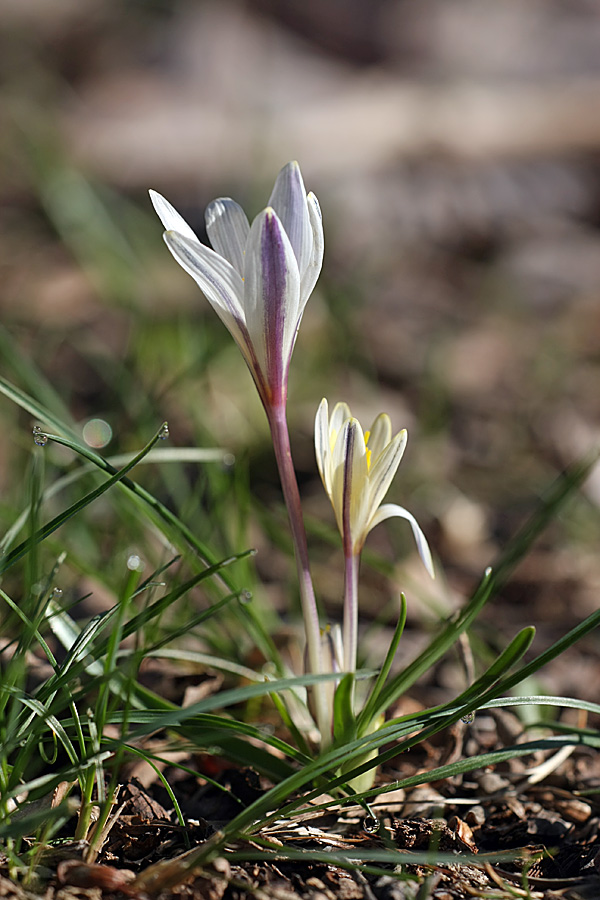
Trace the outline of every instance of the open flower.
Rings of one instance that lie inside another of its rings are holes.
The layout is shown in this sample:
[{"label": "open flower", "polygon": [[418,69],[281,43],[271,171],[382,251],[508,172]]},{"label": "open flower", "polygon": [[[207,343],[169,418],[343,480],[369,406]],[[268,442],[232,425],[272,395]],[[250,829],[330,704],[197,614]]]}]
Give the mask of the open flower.
[{"label": "open flower", "polygon": [[426,539],[415,518],[404,508],[395,504],[382,504],[400,463],[407,440],[407,433],[404,429],[393,437],[389,416],[381,413],[374,421],[370,431],[364,433],[358,420],[353,418],[347,404],[338,402],[329,418],[327,399],[323,399],[316,414],[315,431],[316,458],[322,481],[331,501],[342,538],[346,557],[358,557],[369,532],[378,524],[388,518],[397,516],[406,519],[411,525],[421,559],[432,577],[434,573],[431,555]]},{"label": "open flower", "polygon": [[195,280],[238,344],[254,379],[265,407],[285,404],[290,360],[303,312],[321,270],[324,248],[322,219],[317,199],[312,193],[306,194],[299,166],[295,161],[282,168],[277,178],[267,207],[250,224],[242,208],[230,198],[218,198],[207,207],[205,215],[207,233],[214,250],[203,245],[186,222],[160,194],[150,190],[152,202],[166,230],[164,239],[175,259]]}]

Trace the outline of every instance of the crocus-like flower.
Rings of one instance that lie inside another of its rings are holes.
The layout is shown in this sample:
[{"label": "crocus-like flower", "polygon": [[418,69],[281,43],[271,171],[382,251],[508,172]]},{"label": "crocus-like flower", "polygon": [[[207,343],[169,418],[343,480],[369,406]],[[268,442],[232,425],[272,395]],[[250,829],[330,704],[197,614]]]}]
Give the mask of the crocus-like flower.
[{"label": "crocus-like flower", "polygon": [[164,239],[175,259],[195,280],[236,341],[252,374],[265,407],[285,405],[289,365],[303,311],[321,270],[324,248],[322,219],[317,199],[312,193],[306,194],[299,166],[295,161],[282,168],[277,178],[267,208],[258,214],[251,225],[241,207],[230,198],[218,198],[207,207],[205,215],[207,233],[214,249],[204,246],[178,212],[158,193],[150,191],[152,202],[166,230]]},{"label": "crocus-like flower", "polygon": [[396,504],[382,504],[400,463],[407,440],[407,433],[404,429],[393,437],[390,419],[386,414],[380,414],[375,420],[370,431],[364,434],[359,422],[353,417],[347,404],[338,402],[329,418],[327,400],[323,399],[316,414],[315,431],[316,457],[321,478],[331,501],[342,538],[345,558],[344,612],[343,619],[343,658],[345,671],[354,671],[356,667],[358,632],[358,579],[361,550],[370,531],[378,524],[388,518],[396,516],[409,520],[420,555],[430,575],[434,577],[431,555],[425,536],[411,513]]},{"label": "crocus-like flower", "polygon": [[[161,195],[151,190],[152,202],[166,230],[163,238],[176,260],[195,280],[238,344],[256,384],[268,418],[294,543],[307,642],[307,658],[310,671],[318,674],[323,671],[318,613],[311,579],[307,544],[296,477],[292,461],[286,417],[287,384],[290,361],[305,306],[313,290],[322,266],[324,246],[322,219],[317,199],[312,193],[306,194],[299,166],[292,161],[279,172],[267,206],[250,224],[242,208],[230,198],[219,198],[208,206],[205,215],[207,233],[214,250],[202,244],[187,223]],[[318,725],[323,735],[331,728],[323,685],[317,683],[312,690]]]},{"label": "crocus-like flower", "polygon": [[400,463],[407,440],[407,430],[402,430],[393,437],[390,417],[382,413],[374,421],[370,431],[364,433],[358,420],[352,416],[347,403],[338,403],[329,418],[327,400],[323,399],[316,414],[315,431],[316,458],[322,481],[331,501],[342,538],[346,556],[359,554],[370,531],[385,519],[396,516],[406,519],[411,525],[419,553],[429,573],[433,578],[434,572],[430,551],[424,535],[412,514],[397,504],[381,504],[389,488]]}]

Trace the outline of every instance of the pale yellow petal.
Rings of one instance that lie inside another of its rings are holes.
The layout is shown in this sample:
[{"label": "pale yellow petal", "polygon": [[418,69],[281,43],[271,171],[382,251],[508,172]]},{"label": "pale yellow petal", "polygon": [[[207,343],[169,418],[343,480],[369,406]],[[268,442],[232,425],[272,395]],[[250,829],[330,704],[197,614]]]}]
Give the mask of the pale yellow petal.
[{"label": "pale yellow petal", "polygon": [[340,402],[335,405],[331,414],[329,426],[330,434],[330,438],[333,445],[345,421],[351,418],[351,412],[349,406],[344,402]]},{"label": "pale yellow petal", "polygon": [[392,431],[391,420],[387,414],[381,413],[374,421],[370,431],[368,443],[368,447],[371,451],[371,465],[374,465],[378,457],[390,442],[392,438]]},{"label": "pale yellow petal", "polygon": [[331,450],[329,432],[328,402],[324,397],[319,406],[315,419],[315,451],[317,464],[322,481],[326,490],[331,499],[332,488],[331,465]]},{"label": "pale yellow petal", "polygon": [[417,546],[418,552],[430,576],[435,579],[435,572],[430,549],[424,534],[417,522],[414,516],[402,507],[395,504],[384,504],[377,511],[369,523],[368,532],[385,520],[392,517],[400,517],[405,519],[410,523]]},{"label": "pale yellow petal", "polygon": [[366,516],[368,500],[368,477],[367,456],[363,432],[359,422],[351,417],[344,424],[337,438],[333,455],[333,494],[336,517],[343,539],[346,551],[361,545],[363,540],[362,533],[366,524]]},{"label": "pale yellow petal", "polygon": [[397,434],[379,455],[369,471],[369,501],[370,515],[373,515],[383,500],[389,488],[396,473],[403,455],[407,440],[407,431],[403,430]]}]

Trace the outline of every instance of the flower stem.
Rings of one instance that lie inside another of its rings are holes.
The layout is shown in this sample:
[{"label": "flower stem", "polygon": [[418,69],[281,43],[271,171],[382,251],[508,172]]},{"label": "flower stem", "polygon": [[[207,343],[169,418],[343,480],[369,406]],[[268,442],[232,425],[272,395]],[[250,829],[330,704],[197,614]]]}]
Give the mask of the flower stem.
[{"label": "flower stem", "polygon": [[[308,550],[297,481],[292,459],[285,407],[284,403],[276,405],[265,405],[284,497],[289,517],[297,567],[302,608],[307,644],[308,663],[310,672],[320,675],[323,671],[320,630],[314,590],[310,573]],[[328,743],[332,726],[332,716],[327,707],[323,685],[317,684],[312,688],[317,721],[323,744]]]},{"label": "flower stem", "polygon": [[344,671],[355,671],[357,662],[358,601],[358,580],[360,560],[360,554],[350,552],[345,558],[344,604],[343,627]]}]

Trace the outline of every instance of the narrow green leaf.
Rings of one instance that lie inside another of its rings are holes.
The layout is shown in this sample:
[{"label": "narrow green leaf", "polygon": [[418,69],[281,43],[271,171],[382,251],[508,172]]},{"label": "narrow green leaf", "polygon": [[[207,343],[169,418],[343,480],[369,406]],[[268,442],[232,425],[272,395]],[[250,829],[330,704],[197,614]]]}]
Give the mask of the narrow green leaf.
[{"label": "narrow green leaf", "polygon": [[[387,743],[400,740],[394,747],[379,756],[380,763],[392,758],[410,747],[431,736],[457,720],[471,710],[471,703],[492,679],[496,679],[501,672],[511,666],[526,650],[533,636],[531,629],[524,629],[511,643],[502,655],[502,662],[496,661],[478,682],[468,690],[468,703],[457,705],[454,700],[451,709],[440,708],[421,714],[422,722],[416,722],[411,716],[409,721],[401,720],[389,723],[375,733],[351,742],[340,748],[335,747],[298,775],[299,785],[294,785],[294,790],[299,790],[301,786],[310,783],[310,773],[315,778],[327,771],[333,771],[342,763],[345,773],[331,779],[328,786],[330,792],[347,781],[357,778],[372,768],[372,761],[362,762],[366,756]],[[305,802],[318,795],[318,790],[313,790],[303,797]],[[285,815],[288,809],[279,803],[279,814]],[[361,761],[353,770],[350,765],[353,759]],[[498,689],[498,684],[486,693]],[[403,740],[405,734],[412,735]]]},{"label": "narrow green leaf", "polygon": [[562,637],[549,648],[530,662],[519,669],[513,674],[503,679],[501,692],[505,693],[529,677],[549,662],[557,657],[587,634],[600,625],[600,610],[597,610]]},{"label": "narrow green leaf", "polygon": [[376,702],[372,704],[370,715],[372,719],[384,712],[394,701],[398,697],[402,696],[420,676],[430,669],[454,644],[460,634],[468,628],[492,595],[494,584],[492,571],[488,569],[474,595],[457,617],[447,623],[442,632],[433,639],[428,647],[411,663],[382,689]]},{"label": "narrow green leaf", "polygon": [[317,675],[313,674],[273,680],[266,680],[261,684],[253,684],[221,692],[183,708],[178,708],[156,717],[152,728],[142,727],[135,732],[131,739],[140,737],[149,732],[160,729],[176,727],[186,721],[190,720],[197,714],[210,712],[216,709],[223,709],[233,705],[241,704],[252,698],[266,695],[274,691],[280,693],[286,690],[293,690],[320,682],[335,680],[339,675],[335,673],[328,673]]},{"label": "narrow green leaf", "polygon": [[598,457],[596,453],[572,466],[559,476],[549,488],[537,509],[513,538],[493,568],[486,571],[483,579],[471,599],[455,619],[447,624],[442,632],[431,643],[407,668],[388,684],[380,694],[379,701],[370,712],[371,718],[385,711],[397,697],[402,696],[418,678],[440,659],[454,643],[460,634],[466,630],[486,603],[492,598],[506,581],[515,567],[524,557],[548,524],[558,513],[563,505],[584,482]]},{"label": "narrow green leaf", "polygon": [[[160,429],[145,448],[125,466],[109,478],[108,480],[50,521],[29,538],[20,544],[6,555],[0,562],[0,575],[8,570],[13,564],[24,556],[56,530],[69,519],[103,494],[115,484],[123,480],[126,475],[150,450],[160,438]],[[79,446],[71,441],[55,435],[47,435],[48,439],[64,445],[72,449],[80,450]]]},{"label": "narrow green leaf", "polygon": [[[391,866],[410,865],[457,865],[457,855],[451,852],[443,853],[435,848],[419,852],[409,851],[404,852],[398,848],[388,850],[376,847],[361,848],[359,844],[347,850],[317,850],[313,847],[304,849],[286,844],[283,849],[272,842],[264,840],[258,835],[251,835],[252,845],[247,848],[233,849],[227,856],[228,860],[243,861],[281,861],[290,860],[318,862],[351,870],[359,869],[365,871],[360,862],[380,862]],[[462,851],[460,857],[461,864],[481,865],[485,862],[507,861],[506,851],[495,853],[470,854]],[[394,875],[390,870],[381,868],[381,874]],[[264,847],[262,852],[255,846]]]},{"label": "narrow green leaf", "polygon": [[335,743],[340,745],[356,738],[356,718],[354,713],[353,704],[355,684],[355,677],[353,672],[348,672],[341,680],[335,691],[334,698],[333,725]]},{"label": "narrow green leaf", "polygon": [[[549,706],[579,709],[599,715],[600,715],[600,704],[596,704],[591,702],[573,698],[548,695],[532,695],[534,696],[501,698],[489,701],[479,707],[480,709],[519,706]],[[559,723],[552,723],[553,728]]]},{"label": "narrow green leaf", "polygon": [[305,738],[298,728],[283,699],[276,691],[269,694],[271,700],[276,708],[283,724],[287,728],[300,751],[305,754],[306,759],[310,760],[310,749]]},{"label": "narrow green leaf", "polygon": [[[401,592],[400,599],[400,608],[398,621],[387,652],[386,657],[365,704],[357,717],[357,729],[359,735],[370,731],[369,725],[377,716],[377,700],[386,683],[405,627],[407,612],[406,596]],[[390,703],[394,702],[397,698],[392,696]]]},{"label": "narrow green leaf", "polygon": [[[26,626],[29,636],[37,642],[43,650],[47,658],[54,667],[56,664],[56,660],[48,645],[35,624],[12,598],[4,591],[0,588],[0,596],[4,599],[7,604]],[[22,649],[24,644],[22,639],[22,635],[19,643]],[[0,689],[5,686],[1,684]]]},{"label": "narrow green leaf", "polygon": [[[90,449],[78,443],[78,437],[70,426],[64,423],[61,419],[41,405],[34,399],[4,379],[0,377],[0,392],[40,421],[50,424],[59,434],[51,436],[56,443],[62,443],[103,471],[112,476],[119,476],[116,483],[130,494],[135,501],[143,506],[147,516],[165,531],[165,525],[169,529],[167,533],[172,542],[178,546],[191,547],[206,565],[214,565],[216,560],[209,548],[205,546],[181,520],[149,492],[123,474],[124,469],[118,470],[102,457]],[[221,580],[232,593],[238,591],[226,573],[221,573]],[[71,439],[68,443],[60,438],[60,433],[67,436]],[[268,642],[268,635],[263,635],[264,640]],[[129,469],[133,468],[134,463],[128,465]]]},{"label": "narrow green leaf", "polygon": [[[264,675],[239,663],[207,653],[182,649],[166,649],[161,646],[153,645],[143,651],[146,656],[192,662],[196,664],[232,674],[248,680],[263,683]],[[120,651],[124,653],[129,651]]]},{"label": "narrow green leaf", "polygon": [[490,666],[482,676],[449,704],[447,708],[463,706],[473,703],[474,708],[479,706],[479,697],[493,685],[524,655],[529,648],[535,636],[535,628],[530,626],[521,630],[500,655]]},{"label": "narrow green leaf", "polygon": [[29,812],[26,805],[20,809],[18,813],[12,815],[10,821],[0,825],[0,840],[16,839],[25,836],[32,835],[42,826],[53,825],[55,829],[65,824],[76,812],[77,804],[75,800],[68,799],[52,809],[49,804],[40,809]]},{"label": "narrow green leaf", "polygon": [[500,764],[515,758],[545,751],[554,751],[567,746],[584,746],[600,748],[600,737],[572,735],[572,736],[546,738],[504,748],[500,750],[461,759],[449,764],[398,781],[364,793],[362,799],[367,799],[375,795],[382,794],[401,788],[405,789],[453,777],[477,769]]},{"label": "narrow green leaf", "polygon": [[[65,676],[71,677],[70,668],[77,662],[83,662],[84,658],[91,650],[91,645],[112,620],[117,610],[116,606],[95,616],[80,630],[75,624],[72,618],[55,604],[56,613],[49,620],[52,631],[61,642],[67,653],[62,663],[57,669],[55,676],[47,681],[45,687],[46,692],[57,688],[51,684],[53,680],[60,679],[63,684]],[[94,659],[88,659],[86,667],[88,671],[95,674],[101,674],[102,668],[98,660],[98,656],[94,652]]]},{"label": "narrow green leaf", "polygon": [[[62,723],[51,713],[43,703],[12,688],[11,691],[22,705],[30,709],[35,714],[28,719],[26,731],[22,729],[11,738],[6,739],[3,749],[6,753],[25,739],[33,739],[37,740],[41,732],[40,725],[44,724],[45,730],[49,730],[55,734],[73,763],[77,761],[78,757]],[[14,777],[17,766],[13,770]]]},{"label": "narrow green leaf", "polygon": [[46,407],[5,379],[0,376],[0,392],[14,403],[19,406],[41,422],[49,424],[60,433],[70,436],[73,440],[77,441],[77,435],[73,428],[52,412]]},{"label": "narrow green leaf", "polygon": [[[379,757],[380,764],[413,745],[432,736],[443,728],[470,713],[480,705],[483,700],[495,693],[501,693],[503,689],[497,686],[498,679],[522,657],[532,642],[535,632],[534,628],[525,628],[515,637],[503,652],[477,681],[449,703],[428,712],[424,729],[420,734],[396,745],[393,749],[386,752]],[[359,757],[357,766],[353,768],[346,762],[344,766],[344,777],[349,780],[357,779],[371,767]],[[384,730],[395,724],[406,726],[411,717],[403,717],[397,720],[391,720]],[[331,783],[330,788],[342,783],[336,779]],[[374,732],[373,738],[377,739],[378,733]]]}]

